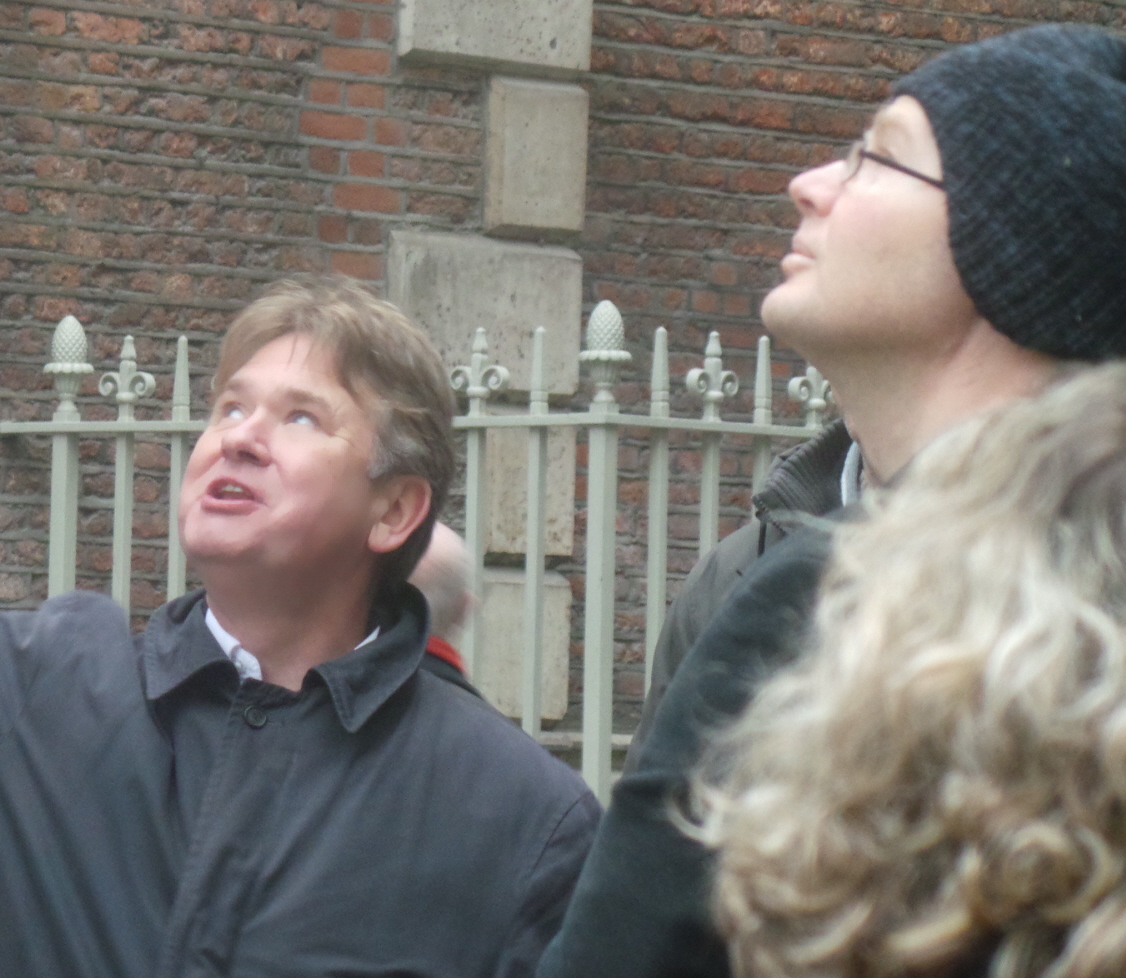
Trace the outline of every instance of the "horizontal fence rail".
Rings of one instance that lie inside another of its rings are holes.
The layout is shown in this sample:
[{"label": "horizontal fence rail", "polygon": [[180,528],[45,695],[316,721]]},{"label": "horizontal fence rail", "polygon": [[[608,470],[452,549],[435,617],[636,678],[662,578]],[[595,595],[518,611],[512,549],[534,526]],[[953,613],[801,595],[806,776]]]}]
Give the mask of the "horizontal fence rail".
[{"label": "horizontal fence rail", "polygon": [[[548,431],[559,427],[585,431],[588,451],[583,641],[582,774],[603,801],[611,785],[611,751],[623,738],[612,733],[618,446],[622,428],[647,432],[649,447],[645,621],[646,687],[666,606],[670,461],[670,432],[693,432],[700,440],[701,464],[698,548],[704,554],[718,539],[722,439],[731,435],[751,438],[754,488],[761,486],[778,440],[799,441],[816,434],[827,408],[828,386],[813,368],[789,382],[789,397],[805,406],[803,424],[778,424],[774,418],[770,341],[763,336],[757,347],[752,422],[724,421],[719,406],[738,392],[738,377],[724,368],[718,333],[709,335],[702,366],[688,370],[684,383],[703,403],[699,418],[672,417],[666,330],[654,331],[649,414],[622,413],[613,391],[628,360],[621,316],[612,303],[603,300],[591,311],[581,358],[596,388],[587,411],[550,411],[544,367],[544,329],[534,330],[530,390],[526,414],[488,414],[487,401],[509,386],[509,370],[489,362],[486,332],[476,330],[470,362],[451,371],[451,385],[466,396],[467,411],[453,420],[466,437],[465,538],[472,557],[471,588],[482,593],[486,545],[485,452],[487,431],[517,428],[527,431],[526,551],[524,555],[522,725],[532,736],[554,745],[560,736],[540,730],[544,637],[544,601]],[[92,373],[85,334],[77,319],[68,315],[57,326],[45,372],[53,376],[58,402],[51,421],[0,421],[0,435],[35,435],[51,437],[48,594],[71,590],[76,580],[80,472],[79,443],[88,438],[114,439],[114,474],[111,594],[129,612],[132,569],[135,438],[139,435],[166,437],[169,448],[169,510],[165,593],[169,599],[184,592],[187,571],[175,517],[180,485],[192,441],[206,422],[191,419],[187,339],[178,339],[169,420],[136,420],[133,408],[155,390],[153,375],[138,369],[133,339],[125,336],[118,370],[103,373],[97,389],[117,404],[116,420],[83,421],[74,400],[85,376]],[[463,654],[470,671],[485,640],[478,615],[474,614],[463,636]]]}]

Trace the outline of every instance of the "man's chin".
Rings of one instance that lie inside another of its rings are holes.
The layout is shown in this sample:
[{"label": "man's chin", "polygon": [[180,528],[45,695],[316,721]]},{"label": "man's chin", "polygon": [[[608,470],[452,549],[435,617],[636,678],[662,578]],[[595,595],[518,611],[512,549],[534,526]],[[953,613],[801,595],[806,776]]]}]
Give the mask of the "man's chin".
[{"label": "man's chin", "polygon": [[243,571],[255,564],[254,554],[250,548],[240,547],[229,541],[207,540],[184,544],[184,551],[188,564],[196,574],[202,576],[211,571],[222,572],[227,569]]},{"label": "man's chin", "polygon": [[789,348],[793,332],[795,311],[784,295],[778,294],[785,289],[785,282],[769,292],[764,298],[760,308],[760,315],[766,332],[770,335],[773,345],[777,348]]}]

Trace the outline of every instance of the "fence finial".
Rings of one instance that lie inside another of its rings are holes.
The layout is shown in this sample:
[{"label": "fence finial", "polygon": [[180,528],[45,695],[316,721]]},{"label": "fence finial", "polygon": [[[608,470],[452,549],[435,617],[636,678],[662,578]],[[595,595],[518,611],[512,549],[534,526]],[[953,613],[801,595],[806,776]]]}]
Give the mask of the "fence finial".
[{"label": "fence finial", "polygon": [[669,377],[667,331],[664,327],[658,327],[654,333],[654,339],[650,386],[651,395],[650,404],[650,415],[654,417],[669,417]]},{"label": "fence finial", "polygon": [[754,396],[754,410],[753,419],[756,424],[773,424],[773,409],[772,405],[773,397],[770,338],[766,335],[759,337],[757,351]]},{"label": "fence finial", "polygon": [[580,361],[591,365],[591,376],[598,390],[593,399],[595,403],[604,404],[614,403],[615,399],[611,389],[618,379],[622,366],[632,358],[624,348],[624,327],[621,315],[616,306],[608,300],[601,300],[593,309],[588,320],[586,335],[586,349],[579,354]]},{"label": "fence finial", "polygon": [[806,405],[806,426],[815,427],[820,425],[831,398],[830,386],[817,369],[809,365],[804,376],[795,377],[790,380],[787,388],[790,399]]},{"label": "fence finial", "polygon": [[136,370],[136,354],[134,341],[132,335],[125,335],[123,342],[119,370],[104,373],[99,381],[98,390],[104,396],[116,395],[118,406],[118,420],[129,421],[134,420],[133,405],[135,401],[151,394],[155,388],[155,380],[152,373]]},{"label": "fence finial", "polygon": [[508,388],[510,376],[506,367],[496,364],[486,366],[488,345],[484,328],[478,327],[474,336],[470,365],[457,365],[450,371],[450,379],[453,389],[466,394],[469,400],[469,414],[473,415],[481,413],[483,401],[492,393]]},{"label": "fence finial", "polygon": [[175,367],[171,407],[171,420],[176,421],[188,421],[190,417],[190,393],[187,337],[181,335],[177,340]]},{"label": "fence finial", "polygon": [[93,372],[93,366],[86,361],[88,346],[84,331],[78,319],[72,315],[67,315],[60,320],[56,327],[51,344],[52,361],[44,367],[44,373],[54,374],[54,383],[60,402],[53,416],[54,421],[76,421],[81,419],[74,401],[83,375]]},{"label": "fence finial", "polygon": [[686,385],[692,391],[702,395],[704,402],[703,419],[708,421],[719,420],[718,404],[726,397],[732,396],[738,391],[739,383],[735,373],[722,367],[722,350],[718,331],[711,331],[709,335],[705,351],[705,366],[701,368],[694,368],[686,375]]}]

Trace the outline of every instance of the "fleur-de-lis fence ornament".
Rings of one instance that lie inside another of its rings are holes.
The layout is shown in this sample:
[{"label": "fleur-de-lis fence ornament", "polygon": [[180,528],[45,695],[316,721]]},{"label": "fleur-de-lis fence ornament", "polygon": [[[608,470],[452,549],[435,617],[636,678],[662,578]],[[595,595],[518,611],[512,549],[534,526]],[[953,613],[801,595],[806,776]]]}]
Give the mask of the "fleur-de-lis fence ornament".
[{"label": "fleur-de-lis fence ornament", "polygon": [[54,421],[76,421],[81,419],[74,401],[83,376],[93,371],[93,366],[86,361],[88,346],[84,331],[78,319],[72,315],[66,315],[56,326],[51,345],[52,361],[44,367],[44,372],[54,375],[54,385],[60,401],[53,416]]},{"label": "fleur-de-lis fence ornament", "polygon": [[478,327],[475,333],[469,365],[458,365],[451,370],[450,379],[453,389],[466,394],[469,400],[469,414],[477,414],[481,412],[483,402],[493,393],[505,390],[509,385],[510,379],[509,370],[498,364],[487,365],[487,357],[488,345],[484,328]]},{"label": "fleur-de-lis fence ornament", "polygon": [[805,405],[806,425],[812,427],[818,426],[832,399],[830,386],[817,369],[809,365],[804,376],[792,378],[788,384],[787,391],[790,398],[794,401]]},{"label": "fleur-de-lis fence ornament", "polygon": [[612,389],[618,379],[623,365],[631,360],[631,354],[624,349],[624,327],[622,317],[616,306],[610,300],[601,300],[593,309],[588,320],[586,335],[586,349],[579,353],[580,361],[589,364],[591,377],[596,387],[594,402],[600,404],[612,404],[615,400]]},{"label": "fleur-de-lis fence ornament", "polygon": [[118,406],[118,420],[133,420],[133,406],[136,401],[149,395],[155,390],[155,379],[151,373],[137,370],[135,345],[132,335],[126,335],[123,342],[119,370],[104,373],[98,383],[99,392],[106,397],[115,396]]},{"label": "fleur-de-lis fence ornament", "polygon": [[722,369],[722,350],[718,332],[713,330],[709,335],[705,350],[704,368],[693,368],[686,376],[686,385],[688,389],[701,395],[704,401],[703,420],[720,420],[718,408],[720,403],[724,398],[733,396],[739,389],[738,379],[733,371]]}]

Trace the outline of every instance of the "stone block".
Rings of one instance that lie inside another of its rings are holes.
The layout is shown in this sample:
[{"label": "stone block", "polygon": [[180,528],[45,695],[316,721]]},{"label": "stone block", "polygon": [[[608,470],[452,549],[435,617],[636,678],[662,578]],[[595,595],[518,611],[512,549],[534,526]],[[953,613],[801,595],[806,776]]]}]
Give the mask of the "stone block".
[{"label": "stone block", "polygon": [[[488,568],[485,572],[480,619],[480,640],[472,680],[491,703],[506,716],[519,717],[522,711],[524,636],[523,611],[524,571]],[[542,602],[544,614],[541,702],[542,720],[559,720],[565,715],[567,705],[572,594],[569,582],[559,573],[547,573]]]},{"label": "stone block", "polygon": [[549,394],[573,394],[578,386],[581,333],[582,264],[578,254],[566,248],[498,241],[478,235],[393,230],[387,260],[388,298],[414,318],[427,332],[448,365],[469,364],[476,328],[485,328],[489,346],[489,360],[510,370],[512,390],[528,391],[530,383],[532,335],[536,326],[545,326],[545,374]]},{"label": "stone block", "polygon": [[516,236],[532,234],[576,233],[582,230],[585,210],[587,144],[589,97],[581,86],[493,76],[489,87],[484,204],[484,224],[487,232]]},{"label": "stone block", "polygon": [[[527,429],[490,429],[486,436],[485,478],[488,520],[485,547],[491,553],[526,553],[526,532],[528,457],[528,440]],[[548,471],[547,478],[545,550],[548,555],[569,556],[573,553],[573,540],[575,497],[575,428],[548,428]],[[490,413],[527,414],[513,409],[494,408]]]},{"label": "stone block", "polygon": [[405,60],[435,61],[496,71],[535,68],[541,73],[573,73],[589,70],[592,28],[592,0],[400,0],[396,51]]}]

